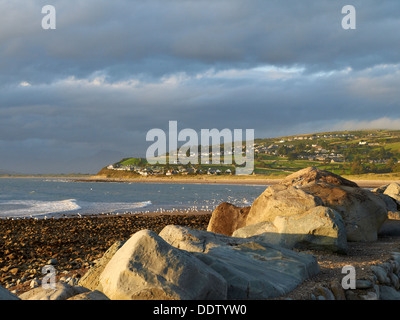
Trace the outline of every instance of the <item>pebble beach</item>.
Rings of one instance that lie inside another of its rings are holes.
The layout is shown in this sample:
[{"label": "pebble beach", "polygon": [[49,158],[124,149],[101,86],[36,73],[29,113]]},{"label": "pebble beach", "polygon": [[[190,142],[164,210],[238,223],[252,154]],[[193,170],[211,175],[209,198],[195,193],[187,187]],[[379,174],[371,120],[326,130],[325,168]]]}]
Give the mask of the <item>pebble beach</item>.
[{"label": "pebble beach", "polygon": [[58,279],[64,277],[78,280],[104,253],[112,244],[119,240],[125,241],[134,233],[143,229],[149,229],[157,233],[170,224],[186,226],[193,228],[206,230],[212,212],[205,211],[189,212],[171,212],[164,215],[157,212],[142,214],[104,215],[85,217],[74,217],[54,219],[0,219],[0,285],[11,291],[16,290],[17,294],[30,290],[36,281],[43,277],[42,268],[49,263],[54,265]]}]

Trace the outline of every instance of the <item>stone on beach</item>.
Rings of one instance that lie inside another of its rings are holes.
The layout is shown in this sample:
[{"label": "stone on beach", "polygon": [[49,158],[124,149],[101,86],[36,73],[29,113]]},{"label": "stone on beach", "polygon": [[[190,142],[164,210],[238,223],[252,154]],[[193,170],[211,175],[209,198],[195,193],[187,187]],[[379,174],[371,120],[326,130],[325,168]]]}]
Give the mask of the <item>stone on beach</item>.
[{"label": "stone on beach", "polygon": [[312,183],[321,182],[325,182],[330,184],[337,185],[353,187],[358,187],[358,185],[354,182],[346,179],[342,177],[331,172],[325,170],[321,170],[314,167],[309,167],[298,171],[288,176],[280,182],[282,185],[291,186],[297,186],[306,185]]},{"label": "stone on beach", "polygon": [[0,285],[0,300],[20,300],[20,298],[6,289]]},{"label": "stone on beach", "polygon": [[331,208],[335,210],[342,216],[346,229],[348,241],[376,241],[380,228],[387,219],[387,210],[385,202],[381,198],[370,191],[365,189],[345,186],[338,186],[321,182],[303,186],[302,190],[319,198],[323,201],[323,205]]},{"label": "stone on beach", "polygon": [[99,284],[99,278],[104,269],[113,256],[122,246],[126,242],[122,241],[117,241],[106,251],[98,262],[91,268],[85,274],[79,281],[79,285],[90,289],[91,290],[96,290]]},{"label": "stone on beach", "polygon": [[253,203],[247,216],[246,223],[247,226],[253,224],[265,221],[273,221],[278,216],[289,216],[301,214],[324,204],[321,199],[298,188],[291,186],[275,185],[267,188]]},{"label": "stone on beach", "polygon": [[378,194],[378,198],[379,197],[385,202],[386,208],[388,212],[388,218],[393,219],[399,219],[400,217],[400,211],[399,213],[400,207],[400,203],[398,203],[391,197],[387,195],[382,193],[383,194]]},{"label": "stone on beach", "polygon": [[[107,257],[108,262],[101,274],[88,272],[93,278],[91,283],[99,283],[97,290],[102,292],[108,299],[155,299],[159,300],[168,299],[186,300],[203,299],[211,300],[218,299],[259,299],[274,298],[291,291],[305,280],[319,272],[319,266],[314,256],[302,253],[297,253],[291,250],[255,239],[236,238],[216,233],[174,225],[168,225],[158,235],[148,230],[143,230],[136,233],[118,249],[116,245],[109,249]],[[94,277],[99,277],[99,281],[93,281]]]},{"label": "stone on beach", "polygon": [[[293,220],[316,221],[321,212],[315,209],[321,206],[334,210],[335,214],[325,215],[337,218],[331,219],[325,219],[326,226],[318,225],[318,234],[319,238],[325,237],[330,240],[326,242],[327,249],[332,248],[339,251],[344,248],[344,233],[348,241],[376,241],[380,228],[387,218],[388,213],[385,202],[371,191],[360,188],[355,183],[329,172],[311,167],[299,171],[289,176],[278,184],[270,186],[253,202],[247,215],[245,223],[239,223],[245,227],[265,222],[262,226],[267,229],[263,232],[269,232],[268,237],[273,243],[279,243],[282,239],[284,231],[274,224],[280,221],[286,221],[286,228],[291,225],[288,239],[295,240],[292,234],[297,234],[300,242],[306,244],[302,240],[313,230],[312,226],[304,228],[304,224],[298,227],[293,223],[288,223],[294,216]],[[228,219],[219,218],[230,225],[224,229],[236,231],[235,227],[237,223]],[[208,231],[218,232],[214,225],[209,224]],[[341,216],[343,223],[339,222],[336,212]],[[310,241],[310,249],[317,242]],[[329,238],[336,233],[336,239]],[[314,218],[309,215],[316,214]],[[330,247],[335,241],[336,245]],[[344,227],[346,230],[338,230]],[[319,242],[321,248],[323,242]],[[250,236],[249,231],[246,236]]]},{"label": "stone on beach", "polygon": [[265,221],[238,229],[233,234],[234,237],[242,237],[246,238],[255,236],[259,239],[288,248],[323,250],[327,250],[340,253],[347,253],[347,238],[342,217],[333,209],[321,206],[319,206],[303,213],[290,216],[278,216],[272,221]]},{"label": "stone on beach", "polygon": [[18,296],[22,300],[65,300],[75,295],[90,291],[89,289],[83,287],[77,286],[72,286],[67,284],[63,282],[55,282],[55,289],[49,288],[45,288],[44,286],[40,286],[24,293]]},{"label": "stone on beach", "polygon": [[75,295],[67,299],[68,300],[110,300],[105,294],[97,290],[93,290],[95,291],[90,291]]},{"label": "stone on beach", "polygon": [[384,194],[389,196],[400,203],[400,184],[396,183],[390,183],[385,189]]},{"label": "stone on beach", "polygon": [[186,227],[176,226],[167,226],[159,233],[167,242],[176,247],[190,252],[221,275],[227,281],[227,299],[264,299],[277,297],[291,291],[305,280],[319,272],[319,266],[314,256],[307,254],[299,253],[255,239],[237,238],[200,230],[194,230]]},{"label": "stone on beach", "polygon": [[169,300],[226,299],[226,282],[219,274],[188,252],[177,249],[169,244],[155,233],[149,230],[143,230],[134,234],[114,255],[108,263],[100,276],[100,284],[101,290],[109,299],[126,300]]},{"label": "stone on beach", "polygon": [[159,234],[166,242],[178,249],[187,251],[192,252],[196,252],[207,253],[210,249],[215,247],[227,245],[234,246],[248,242],[248,240],[239,238],[232,237],[224,235],[217,233],[194,229],[182,226],[172,225],[167,225]]},{"label": "stone on beach", "polygon": [[235,230],[242,227],[246,225],[246,220],[250,207],[238,207],[229,203],[225,202],[218,205],[214,211],[210,220],[207,231],[210,231],[227,235],[231,235]]}]

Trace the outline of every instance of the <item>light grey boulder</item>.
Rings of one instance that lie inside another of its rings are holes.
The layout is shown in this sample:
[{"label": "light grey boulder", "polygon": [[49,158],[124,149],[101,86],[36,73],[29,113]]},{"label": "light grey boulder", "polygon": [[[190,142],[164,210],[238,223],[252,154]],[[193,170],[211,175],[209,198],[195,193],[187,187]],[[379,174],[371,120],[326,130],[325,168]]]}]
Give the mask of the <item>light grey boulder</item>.
[{"label": "light grey boulder", "polygon": [[103,255],[99,261],[87,271],[83,277],[79,280],[78,284],[91,290],[96,290],[99,285],[99,278],[104,269],[113,256],[122,246],[126,242],[122,241],[116,241]]},{"label": "light grey boulder", "polygon": [[71,296],[73,297],[66,299],[69,300],[110,300],[105,294],[97,290],[93,290],[95,291],[91,291],[85,292],[77,295]]},{"label": "light grey boulder", "polygon": [[245,226],[265,221],[273,221],[278,216],[289,216],[301,214],[323,204],[321,199],[296,187],[277,184],[269,187],[254,201],[247,216]]},{"label": "light grey boulder", "polygon": [[319,182],[302,186],[301,189],[305,192],[321,199],[324,206],[331,208],[340,214],[344,222],[347,235],[347,240],[356,242],[377,241],[379,231],[383,224],[387,219],[388,213],[385,202],[378,196],[368,190],[356,187],[334,185],[323,182]]},{"label": "light grey boulder", "polygon": [[399,202],[400,202],[400,184],[394,182],[392,183],[391,183],[386,187],[384,192],[382,193],[389,196],[395,200]]},{"label": "light grey boulder", "polygon": [[388,211],[385,202],[379,196],[368,190],[360,188],[354,183],[331,173],[313,168],[306,168],[295,173],[280,183],[269,187],[254,201],[246,218],[245,226],[265,221],[273,222],[277,216],[293,216],[301,214],[319,206],[324,206],[333,209],[341,215],[346,229],[347,241],[376,241],[378,236],[379,231],[388,216]]},{"label": "light grey boulder", "polygon": [[388,184],[384,185],[373,189],[370,191],[376,194],[383,194],[388,186],[390,185]]},{"label": "light grey boulder", "polygon": [[4,287],[0,286],[0,300],[20,300],[20,298],[6,289]]},{"label": "light grey boulder", "polygon": [[83,287],[77,286],[72,286],[67,284],[63,282],[55,282],[55,288],[53,289],[50,288],[46,289],[42,286],[35,288],[20,295],[19,298],[22,300],[65,300],[75,295],[90,291],[89,289]]},{"label": "light grey boulder", "polygon": [[193,300],[202,299],[206,300],[221,299],[227,299],[227,285],[224,278],[193,255],[186,251],[177,249],[169,244],[158,235],[150,230],[141,230],[133,235],[113,256],[100,276],[100,284],[99,289],[112,300]]},{"label": "light grey boulder", "polygon": [[347,238],[346,231],[342,217],[334,210],[330,208],[320,206],[312,209],[304,213],[290,216],[276,216],[272,222],[266,221],[244,227],[237,230],[233,233],[233,237],[241,237],[246,238],[256,236],[261,240],[288,248],[326,250],[341,253],[347,253]]},{"label": "light grey boulder", "polygon": [[[254,201],[249,210],[247,207],[243,214],[224,214],[218,210],[214,212],[207,230],[232,236],[236,230],[247,226],[267,221],[273,224],[276,217],[298,216],[318,207],[323,206],[335,210],[342,218],[346,231],[347,241],[376,241],[381,227],[388,217],[388,212],[386,202],[371,191],[361,188],[355,183],[332,173],[311,167],[296,172],[277,184],[270,186]],[[218,212],[219,220],[213,217]],[[221,227],[222,223],[226,226]]]},{"label": "light grey boulder", "polygon": [[237,238],[217,233],[176,225],[168,225],[162,229],[159,235],[161,237],[168,243],[178,249],[185,250],[191,252],[198,252],[207,253],[212,248],[222,246],[236,246],[250,241],[246,239]]},{"label": "light grey boulder", "polygon": [[304,281],[319,272],[319,267],[315,257],[304,253],[300,253],[255,239],[237,238],[200,230],[191,229],[186,227],[169,225],[159,233],[169,244],[181,249],[190,250],[194,255],[221,275],[227,281],[227,299],[267,299],[281,296],[291,291]]},{"label": "light grey boulder", "polygon": [[296,172],[288,176],[281,181],[280,184],[288,186],[300,186],[307,185],[311,183],[323,182],[328,183],[332,185],[347,186],[358,188],[359,186],[354,182],[346,179],[340,176],[328,171],[319,169],[315,167],[307,167]]}]

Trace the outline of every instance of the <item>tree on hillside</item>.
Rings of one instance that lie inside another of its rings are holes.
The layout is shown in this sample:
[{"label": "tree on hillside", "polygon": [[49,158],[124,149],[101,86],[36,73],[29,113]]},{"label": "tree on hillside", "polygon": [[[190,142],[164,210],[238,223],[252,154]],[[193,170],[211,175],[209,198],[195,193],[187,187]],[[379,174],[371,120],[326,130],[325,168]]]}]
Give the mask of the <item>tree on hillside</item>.
[{"label": "tree on hillside", "polygon": [[354,161],[353,161],[350,166],[350,174],[352,174],[356,175],[366,173],[365,167],[363,166],[362,162],[358,159]]}]

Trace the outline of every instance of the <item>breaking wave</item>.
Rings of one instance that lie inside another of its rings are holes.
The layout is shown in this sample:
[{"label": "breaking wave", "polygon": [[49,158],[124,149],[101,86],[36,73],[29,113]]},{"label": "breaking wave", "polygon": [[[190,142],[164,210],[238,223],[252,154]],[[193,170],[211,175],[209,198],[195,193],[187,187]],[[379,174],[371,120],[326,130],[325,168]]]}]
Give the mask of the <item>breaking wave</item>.
[{"label": "breaking wave", "polygon": [[71,214],[79,212],[83,214],[97,214],[105,212],[113,212],[127,210],[132,210],[145,207],[152,204],[150,201],[131,203],[105,203],[97,202],[93,203],[89,202],[82,202],[78,203],[76,199],[66,199],[68,200],[52,201],[26,200],[6,200],[0,201],[0,218],[22,218],[52,216],[56,216],[62,214]]}]

